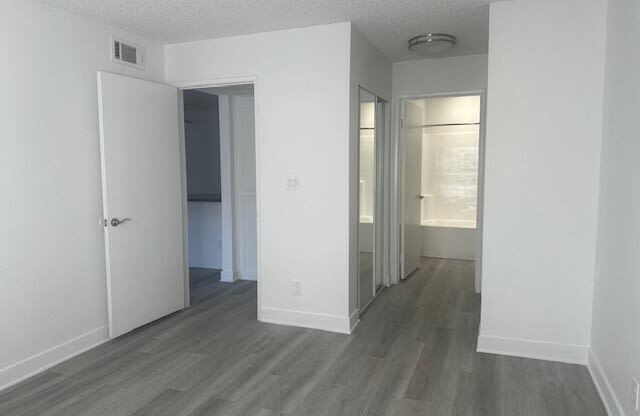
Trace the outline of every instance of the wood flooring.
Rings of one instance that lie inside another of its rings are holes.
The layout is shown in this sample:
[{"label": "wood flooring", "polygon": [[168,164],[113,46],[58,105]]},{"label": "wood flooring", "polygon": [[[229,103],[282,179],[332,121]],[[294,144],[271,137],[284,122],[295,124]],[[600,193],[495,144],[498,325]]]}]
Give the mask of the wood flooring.
[{"label": "wood flooring", "polygon": [[481,299],[473,290],[473,262],[424,258],[421,268],[401,284],[385,289],[366,311],[352,336],[307,329],[266,324],[256,321],[256,284],[245,281],[230,283],[219,282],[214,271],[206,280],[207,271],[196,271],[192,293],[193,306],[91,350],[0,393],[0,415],[74,416],[111,415],[198,416],[203,415],[300,416],[381,415],[413,416],[418,415],[517,415],[600,416],[606,414],[586,367],[527,359],[475,353]]}]

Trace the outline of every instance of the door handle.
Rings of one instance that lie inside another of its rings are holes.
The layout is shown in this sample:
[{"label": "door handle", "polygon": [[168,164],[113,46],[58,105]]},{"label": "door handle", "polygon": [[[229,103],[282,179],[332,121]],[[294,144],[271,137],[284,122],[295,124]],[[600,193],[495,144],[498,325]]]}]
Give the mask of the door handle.
[{"label": "door handle", "polygon": [[115,227],[125,222],[130,220],[130,218],[124,218],[121,220],[117,218],[113,217],[110,222],[113,227]]},{"label": "door handle", "polygon": [[422,195],[418,195],[418,199],[422,200],[426,197],[425,196],[421,194]]}]

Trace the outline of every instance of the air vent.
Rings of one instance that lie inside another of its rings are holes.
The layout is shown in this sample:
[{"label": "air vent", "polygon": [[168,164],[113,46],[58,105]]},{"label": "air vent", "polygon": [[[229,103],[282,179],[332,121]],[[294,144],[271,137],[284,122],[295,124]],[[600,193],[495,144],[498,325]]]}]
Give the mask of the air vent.
[{"label": "air vent", "polygon": [[142,48],[130,42],[124,42],[118,39],[112,38],[112,61],[140,69],[143,69],[143,61]]}]

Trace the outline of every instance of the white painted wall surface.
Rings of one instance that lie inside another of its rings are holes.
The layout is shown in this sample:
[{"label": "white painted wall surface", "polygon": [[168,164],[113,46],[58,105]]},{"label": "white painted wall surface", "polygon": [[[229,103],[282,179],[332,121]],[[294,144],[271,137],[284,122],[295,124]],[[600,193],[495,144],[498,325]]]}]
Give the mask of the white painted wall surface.
[{"label": "white painted wall surface", "polygon": [[[97,221],[102,216],[96,70],[105,70],[156,80],[163,80],[163,49],[142,38],[28,1],[2,1],[0,5],[0,46],[6,56],[0,68],[0,140],[2,144],[0,155],[0,188],[3,194],[0,215],[7,220],[0,225],[0,329],[3,338],[0,353],[0,387],[106,339],[107,314],[103,230]],[[140,71],[110,62],[110,36],[111,32],[145,46],[145,71]]]},{"label": "white painted wall surface", "polygon": [[[256,91],[258,124],[256,133],[258,168],[258,277],[261,297],[259,315],[261,320],[348,332],[349,328],[349,244],[349,132],[349,43],[350,23],[342,23],[220,39],[166,45],[166,79],[171,83],[218,80],[231,77],[256,76],[258,80]],[[287,179],[291,176],[299,176],[301,188],[297,191],[286,191]],[[301,281],[301,296],[292,296],[292,280]]]},{"label": "white painted wall surface", "polygon": [[[349,159],[348,195],[349,209],[349,250],[350,254],[349,275],[349,313],[352,318],[352,325],[356,323],[358,304],[358,233],[359,221],[358,198],[359,176],[358,165],[359,139],[359,86],[387,101],[391,100],[392,63],[367,40],[353,25],[349,23],[350,31],[350,56],[349,65],[350,85],[348,90],[349,106],[349,145],[348,149]],[[376,146],[389,146],[388,130],[386,134],[387,140],[386,144],[381,140],[376,140]],[[385,225],[378,221],[377,232],[383,232]],[[380,257],[375,262],[379,264]],[[386,239],[384,234],[382,238]],[[379,257],[382,253],[378,253]]]},{"label": "white painted wall surface", "polygon": [[220,143],[218,102],[217,97],[211,95],[211,109],[191,109],[185,106],[184,119],[189,122],[185,122],[185,140],[188,195],[193,199],[212,198],[219,198],[221,193]]},{"label": "white painted wall surface", "polygon": [[426,226],[422,225],[422,256],[428,257],[447,258],[467,260],[474,260],[476,248],[476,229],[472,228],[437,226]]},{"label": "white painted wall surface", "polygon": [[188,201],[188,215],[189,257],[189,266],[203,268],[222,269],[222,204],[219,202],[197,201]]},{"label": "white painted wall surface", "polygon": [[[487,55],[470,55],[466,56],[443,58],[437,58],[397,62],[393,64],[393,92],[394,102],[399,97],[408,95],[415,96],[462,91],[484,90],[487,85]],[[398,111],[395,111],[393,116],[397,118]]]},{"label": "white painted wall surface", "polygon": [[[211,198],[219,198],[221,194],[221,165],[218,100],[216,96],[200,93],[199,107],[186,101],[184,115],[185,121],[185,138],[187,181],[188,196],[194,199]],[[188,201],[188,211],[189,267],[222,269],[222,223],[221,202],[204,201]]]},{"label": "white painted wall surface", "polygon": [[640,37],[640,3],[634,0],[610,0],[608,9],[606,69],[597,247],[591,351],[589,366],[601,390],[610,415],[633,415],[630,390],[632,376],[640,381],[640,301],[640,258],[637,253],[640,246],[640,219],[638,215],[640,204],[640,188],[637,183],[640,176],[640,142],[638,138],[637,118],[640,113],[640,54],[636,42]]},{"label": "white painted wall surface", "polygon": [[[590,339],[596,229],[604,67],[605,0],[523,0],[491,4],[490,24],[484,220],[483,287],[479,350],[563,361],[585,363]],[[562,47],[551,47],[540,39],[539,33],[553,33],[555,38],[562,39]],[[589,41],[585,42],[584,33],[589,33]]]}]

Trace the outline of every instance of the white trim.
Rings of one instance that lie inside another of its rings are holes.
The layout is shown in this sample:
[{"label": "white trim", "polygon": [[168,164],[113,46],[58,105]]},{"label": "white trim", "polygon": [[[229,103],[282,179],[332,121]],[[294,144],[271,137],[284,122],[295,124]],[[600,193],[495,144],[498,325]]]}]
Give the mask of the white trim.
[{"label": "white trim", "polygon": [[257,281],[257,275],[254,273],[244,273],[246,274],[239,275],[237,276],[237,280],[242,280]]},{"label": "white trim", "polygon": [[259,321],[267,323],[301,327],[310,328],[346,334],[350,334],[351,330],[351,318],[348,316],[343,316],[321,313],[316,313],[268,307],[264,307],[259,310]]},{"label": "white trim", "polygon": [[543,341],[513,338],[507,338],[495,336],[481,335],[478,337],[477,352],[490,353],[494,354],[521,357],[583,365],[587,364],[589,345],[565,344]]},{"label": "white trim", "polygon": [[625,412],[600,363],[592,348],[590,349],[588,355],[588,362],[587,367],[607,412],[608,416],[625,416]]},{"label": "white trim", "polygon": [[101,344],[109,340],[108,338],[107,327],[100,327],[58,345],[50,348],[18,362],[10,365],[0,370],[0,390],[5,389],[44,371],[62,362],[72,358]]},{"label": "white trim", "polygon": [[479,144],[478,164],[477,189],[476,224],[476,237],[474,279],[474,286],[476,293],[481,293],[482,287],[482,267],[483,245],[484,221],[485,176],[486,156],[486,127],[487,101],[486,90],[480,91],[480,121]]},{"label": "white trim", "polygon": [[183,266],[184,308],[191,307],[189,259],[189,246],[188,231],[189,229],[188,210],[187,175],[186,168],[186,145],[184,107],[184,100],[183,91],[178,88],[178,104],[179,126],[179,140],[181,187],[181,194],[182,199],[181,204],[182,213],[183,247]]},{"label": "white trim", "polygon": [[219,111],[220,160],[221,172],[221,194],[222,198],[221,207],[222,222],[221,226],[222,236],[222,267],[223,271],[222,278],[223,281],[232,282],[236,280],[235,271],[236,266],[235,239],[235,202],[234,157],[233,159],[234,149],[231,128],[232,124],[231,119],[231,96],[224,94],[218,95]]},{"label": "white trim", "polygon": [[180,89],[190,89],[209,88],[224,87],[238,85],[254,84],[254,89],[258,79],[257,75],[247,75],[249,76],[227,77],[209,80],[188,81],[172,82],[168,82],[166,83]]},{"label": "white trim", "polygon": [[232,270],[222,270],[221,272],[221,276],[220,280],[223,282],[233,282],[237,279],[235,279],[234,271]]},{"label": "white trim", "polygon": [[359,316],[360,314],[359,309],[356,309],[350,316],[349,321],[350,319],[350,333],[352,333],[360,322]]}]

